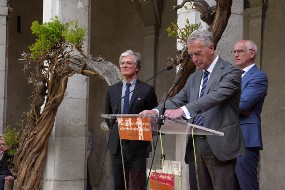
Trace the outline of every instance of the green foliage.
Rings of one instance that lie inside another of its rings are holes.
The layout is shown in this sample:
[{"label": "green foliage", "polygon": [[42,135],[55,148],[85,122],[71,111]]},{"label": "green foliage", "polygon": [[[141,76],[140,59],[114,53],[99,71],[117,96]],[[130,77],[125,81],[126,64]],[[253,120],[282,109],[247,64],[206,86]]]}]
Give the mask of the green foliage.
[{"label": "green foliage", "polygon": [[[14,129],[10,129],[10,128],[8,125],[5,129],[5,133],[3,135],[4,140],[7,145],[9,146],[8,153],[9,155],[13,155],[15,154],[17,149],[19,145],[19,141],[18,134],[15,128]],[[23,120],[22,122],[21,120],[22,124],[20,125],[23,125]]]},{"label": "green foliage", "polygon": [[37,36],[36,42],[29,47],[33,59],[38,59],[46,53],[59,46],[60,46],[60,43],[68,42],[72,44],[76,47],[80,47],[82,45],[84,38],[85,34],[85,30],[82,28],[78,27],[77,22],[72,21],[74,22],[63,23],[60,21],[58,17],[56,17],[49,22],[48,22],[41,24],[40,25],[38,21],[33,21],[31,28],[33,34]]},{"label": "green foliage", "polygon": [[171,23],[171,27],[170,25],[166,30],[166,33],[167,31],[169,37],[174,37],[178,39],[180,40],[178,41],[184,45],[186,45],[187,41],[188,38],[193,31],[199,29],[201,26],[201,24],[190,24],[189,20],[187,18],[186,23],[184,28],[179,28],[177,23]]},{"label": "green foliage", "polygon": [[85,29],[81,28],[78,27],[77,22],[71,22],[70,21],[69,26],[63,33],[63,38],[64,36],[66,40],[72,44],[76,46],[81,45],[83,42],[86,31],[85,33]]}]

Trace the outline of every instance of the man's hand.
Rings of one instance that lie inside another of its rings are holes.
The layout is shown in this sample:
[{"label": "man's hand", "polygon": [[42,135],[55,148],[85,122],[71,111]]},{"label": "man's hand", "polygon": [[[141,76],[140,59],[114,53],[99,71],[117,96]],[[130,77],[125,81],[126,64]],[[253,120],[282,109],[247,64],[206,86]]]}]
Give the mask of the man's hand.
[{"label": "man's hand", "polygon": [[12,176],[6,176],[5,178],[5,182],[8,183],[13,183],[14,179],[14,177]]},{"label": "man's hand", "polygon": [[145,110],[139,113],[140,114],[145,114],[143,115],[148,114],[153,114],[157,115],[159,113],[155,110]]},{"label": "man's hand", "polygon": [[247,110],[240,112],[240,116],[243,117],[248,117],[246,116],[250,115],[250,110]]},{"label": "man's hand", "polygon": [[181,108],[177,108],[179,109],[166,110],[164,116],[169,118],[174,119],[181,117],[184,115],[183,109]]}]

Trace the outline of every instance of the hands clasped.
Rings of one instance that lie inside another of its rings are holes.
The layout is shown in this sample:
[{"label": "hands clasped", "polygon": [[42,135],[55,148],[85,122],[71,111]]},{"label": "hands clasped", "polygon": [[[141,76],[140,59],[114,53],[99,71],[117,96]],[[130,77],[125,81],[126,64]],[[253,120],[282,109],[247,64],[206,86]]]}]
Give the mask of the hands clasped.
[{"label": "hands clasped", "polygon": [[169,118],[174,119],[181,117],[184,115],[183,109],[181,108],[176,109],[166,110],[164,116]]},{"label": "hands clasped", "polygon": [[[181,117],[184,115],[183,109],[181,108],[177,108],[179,109],[175,109],[167,110],[165,111],[164,116],[169,118],[174,119]],[[141,114],[158,114],[156,110],[145,110],[141,112],[139,113]]]}]

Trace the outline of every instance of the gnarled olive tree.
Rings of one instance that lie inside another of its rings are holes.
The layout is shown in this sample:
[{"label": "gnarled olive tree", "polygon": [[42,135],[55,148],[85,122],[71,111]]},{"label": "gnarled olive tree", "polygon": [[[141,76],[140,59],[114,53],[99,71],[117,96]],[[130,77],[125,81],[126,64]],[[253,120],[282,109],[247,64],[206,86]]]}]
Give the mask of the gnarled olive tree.
[{"label": "gnarled olive tree", "polygon": [[33,22],[32,29],[33,33],[37,36],[36,42],[30,47],[31,53],[23,53],[21,60],[25,62],[25,71],[30,73],[29,82],[35,86],[33,96],[33,101],[31,105],[31,109],[27,114],[27,123],[20,135],[20,144],[14,158],[14,168],[17,178],[16,189],[37,190],[41,185],[42,171],[47,152],[49,138],[53,127],[58,108],[63,100],[69,77],[75,74],[80,74],[89,76],[96,75],[105,79],[109,85],[119,81],[121,78],[118,67],[111,63],[101,58],[93,59],[85,56],[82,49],[83,38],[85,34],[84,30],[78,27],[75,22],[61,23],[57,18],[49,22],[41,25],[37,22]]}]

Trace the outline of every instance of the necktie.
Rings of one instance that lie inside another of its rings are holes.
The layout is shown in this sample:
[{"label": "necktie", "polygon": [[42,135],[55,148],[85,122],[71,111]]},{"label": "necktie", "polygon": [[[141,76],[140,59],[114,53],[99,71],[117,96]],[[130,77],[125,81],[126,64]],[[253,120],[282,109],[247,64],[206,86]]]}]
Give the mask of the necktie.
[{"label": "necktie", "polygon": [[[204,93],[208,80],[208,75],[211,74],[207,71],[204,71],[203,74],[203,78],[202,85],[200,93],[200,96],[198,97],[202,97]],[[194,119],[194,124],[202,126],[203,124],[202,119],[200,114],[198,114]]]},{"label": "necktie", "polygon": [[127,114],[129,110],[129,104],[130,90],[131,83],[126,83],[126,87],[124,101],[123,110],[123,114]]}]

